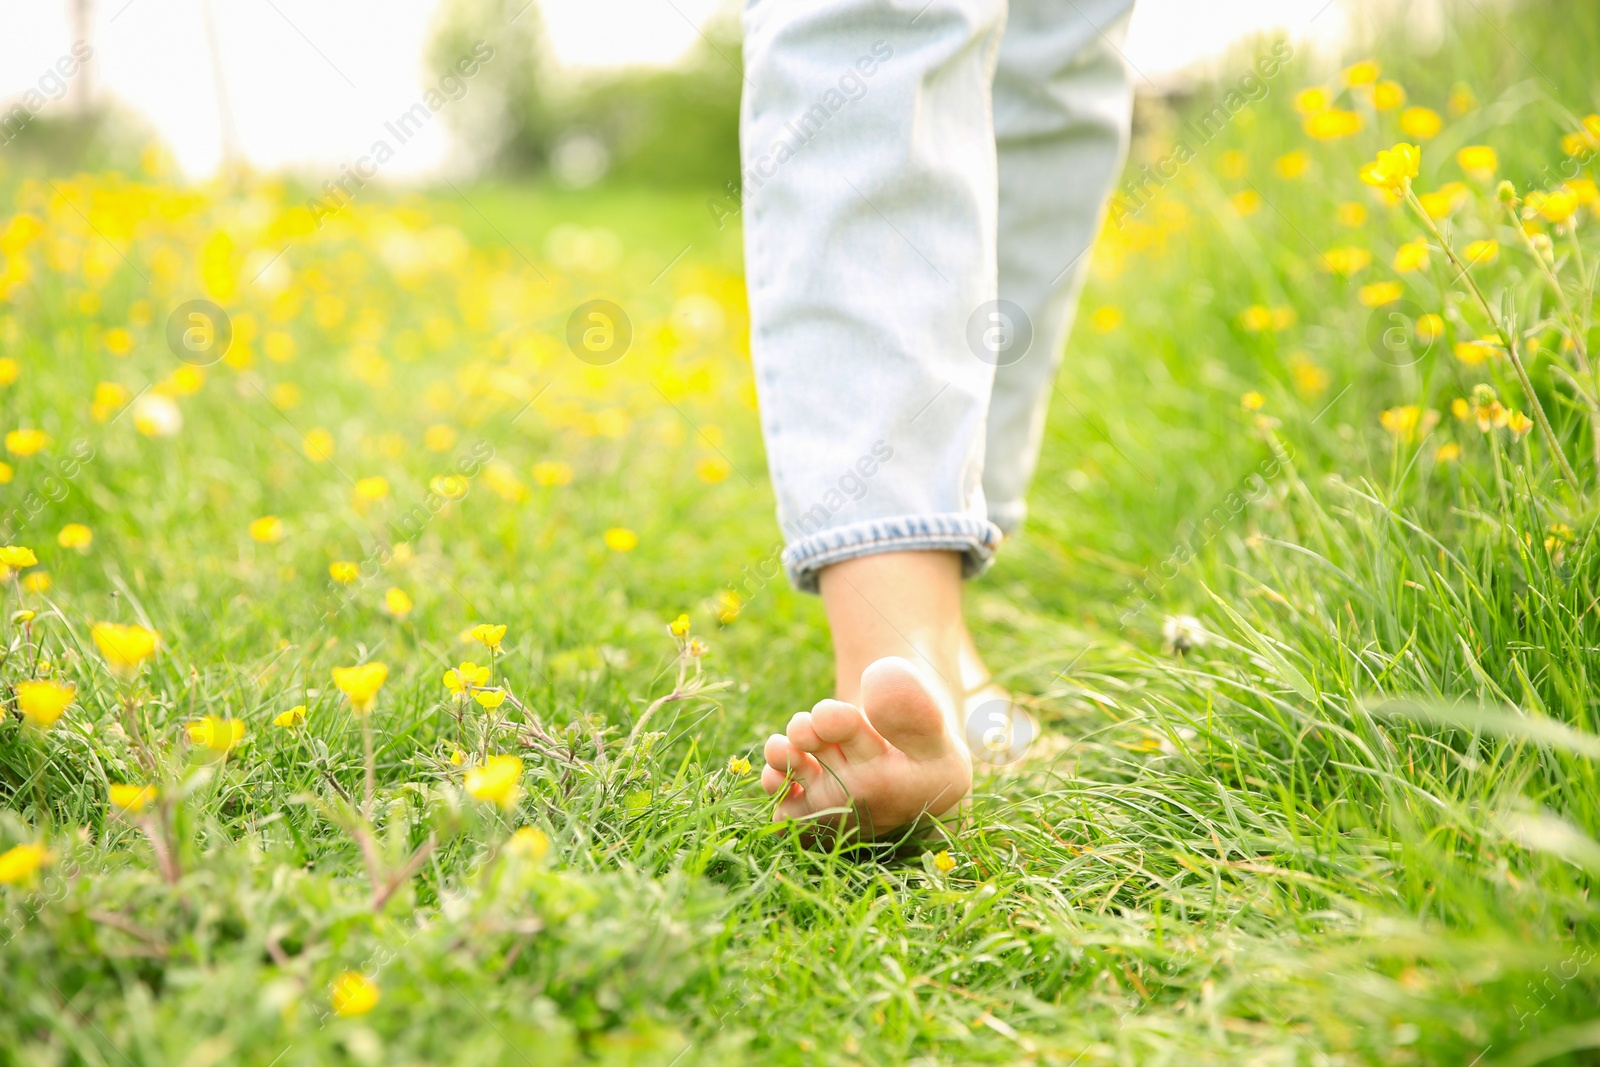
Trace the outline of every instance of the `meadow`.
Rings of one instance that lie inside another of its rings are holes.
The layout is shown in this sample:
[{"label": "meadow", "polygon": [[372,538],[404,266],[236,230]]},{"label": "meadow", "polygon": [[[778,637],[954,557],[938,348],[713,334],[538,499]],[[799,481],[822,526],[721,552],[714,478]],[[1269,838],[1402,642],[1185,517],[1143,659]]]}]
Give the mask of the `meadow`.
[{"label": "meadow", "polygon": [[[1261,44],[1188,100],[1143,101],[1126,185],[1110,210],[1063,369],[1028,527],[971,589],[971,618],[992,665],[1043,725],[1027,759],[981,772],[970,812],[933,838],[880,848],[806,849],[756,784],[761,741],[827,689],[831,667],[820,605],[783,582],[749,365],[737,219],[723,194],[607,185],[581,192],[489,181],[400,196],[370,189],[319,221],[296,184],[243,172],[185,185],[157,144],[124,170],[53,174],[0,155],[0,561],[5,567],[0,623],[0,1065],[898,1063],[1586,1063],[1600,1050],[1600,919],[1591,892],[1600,869],[1600,733],[1588,670],[1600,649],[1600,381],[1594,362],[1600,16],[1545,2],[1483,10],[1465,4],[1427,41],[1396,32],[1339,62],[1296,54],[1200,146],[1185,123],[1225,103]],[[586,350],[580,306],[600,298],[623,311]],[[172,314],[202,299],[226,318]]]}]

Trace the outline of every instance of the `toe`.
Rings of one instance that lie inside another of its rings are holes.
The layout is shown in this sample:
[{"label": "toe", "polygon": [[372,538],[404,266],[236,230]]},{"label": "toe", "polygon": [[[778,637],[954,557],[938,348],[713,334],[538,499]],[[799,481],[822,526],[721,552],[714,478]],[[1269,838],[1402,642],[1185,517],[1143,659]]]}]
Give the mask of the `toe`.
[{"label": "toe", "polygon": [[791,744],[790,739],[781,734],[774,734],[767,741],[764,754],[768,767],[782,775],[789,775],[803,783],[814,779],[822,773],[822,767],[815,757]]},{"label": "toe", "polygon": [[761,786],[769,796],[783,791],[786,799],[792,798],[803,791],[799,784],[791,780],[787,774],[772,767],[768,766],[763,768],[761,776]]},{"label": "toe", "polygon": [[818,734],[815,728],[812,713],[800,712],[793,716],[787,727],[787,737],[792,745],[804,752],[816,753],[822,750],[826,743]]},{"label": "toe", "polygon": [[861,699],[868,721],[889,744],[918,760],[934,759],[947,755],[952,747],[943,712],[930,686],[911,662],[900,657],[885,657],[874,662],[862,674]]},{"label": "toe", "polygon": [[837,700],[823,700],[816,705],[810,714],[810,724],[814,732],[822,741],[839,746],[845,757],[852,762],[862,762],[882,756],[888,749],[888,745],[856,706]]}]

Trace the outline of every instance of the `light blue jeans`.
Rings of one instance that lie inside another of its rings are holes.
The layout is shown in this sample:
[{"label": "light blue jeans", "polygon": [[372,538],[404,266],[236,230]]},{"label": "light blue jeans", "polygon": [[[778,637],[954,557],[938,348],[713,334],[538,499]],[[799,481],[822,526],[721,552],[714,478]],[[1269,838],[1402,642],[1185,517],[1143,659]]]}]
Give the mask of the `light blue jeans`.
[{"label": "light blue jeans", "polygon": [[802,590],[816,591],[819,569],[848,558],[884,551],[932,549],[961,552],[969,577],[985,569],[1001,539],[1021,526],[1048,403],[1103,204],[1125,155],[1132,94],[1119,49],[1133,0],[800,0],[750,0],[744,14],[745,88],[741,130],[746,261],[757,386],[789,577]]}]

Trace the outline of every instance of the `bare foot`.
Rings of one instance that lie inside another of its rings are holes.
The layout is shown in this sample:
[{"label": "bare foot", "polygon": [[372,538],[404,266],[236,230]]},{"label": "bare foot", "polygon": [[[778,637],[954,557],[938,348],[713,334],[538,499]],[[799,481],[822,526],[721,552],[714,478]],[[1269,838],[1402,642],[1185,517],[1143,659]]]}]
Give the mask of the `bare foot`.
[{"label": "bare foot", "polygon": [[785,734],[775,734],[766,743],[762,785],[770,795],[787,790],[775,813],[775,820],[811,820],[819,827],[858,830],[862,839],[881,839],[906,829],[926,816],[944,816],[957,808],[972,786],[972,761],[965,744],[950,726],[951,716],[920,670],[905,658],[889,656],[874,661],[860,676],[860,707],[840,700],[822,700],[811,711],[795,714]]}]

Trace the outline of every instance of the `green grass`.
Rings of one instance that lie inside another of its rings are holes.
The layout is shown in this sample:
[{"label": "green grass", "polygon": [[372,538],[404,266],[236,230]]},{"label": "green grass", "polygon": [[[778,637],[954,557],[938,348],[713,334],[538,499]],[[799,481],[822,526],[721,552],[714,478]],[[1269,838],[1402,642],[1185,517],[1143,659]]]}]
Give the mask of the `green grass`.
[{"label": "green grass", "polygon": [[[820,606],[761,574],[777,545],[748,370],[736,217],[719,228],[706,196],[474,186],[399,202],[359,202],[314,234],[295,196],[253,181],[192,196],[150,176],[54,177],[55,187],[0,170],[8,207],[45,223],[38,239],[0,238],[0,344],[22,372],[0,395],[0,419],[52,436],[0,492],[52,584],[7,592],[39,616],[5,623],[4,685],[48,672],[77,684],[77,703],[49,733],[0,722],[0,848],[42,840],[54,862],[0,893],[0,1064],[608,1063],[1584,1063],[1600,1048],[1594,888],[1600,830],[1594,690],[1600,550],[1593,535],[1597,474],[1583,401],[1558,371],[1563,332],[1551,296],[1484,184],[1449,222],[1451,243],[1496,236],[1501,255],[1473,276],[1538,344],[1531,376],[1582,485],[1560,485],[1540,434],[1483,433],[1449,407],[1484,382],[1512,409],[1531,409],[1505,357],[1464,365],[1450,347],[1490,329],[1437,247],[1425,272],[1395,276],[1388,261],[1421,225],[1360,185],[1357,166],[1399,138],[1390,112],[1344,142],[1308,141],[1290,105],[1295,90],[1334,75],[1301,58],[1125,228],[1108,230],[1061,379],[1028,529],[971,590],[971,618],[991,661],[1046,727],[1029,761],[980,776],[970,818],[948,829],[953,871],[933,864],[937,841],[882,853],[808,851],[778,825],[753,778],[728,769],[830,684]],[[1600,97],[1591,59],[1600,21],[1531,4],[1494,27],[1469,7],[1455,12],[1437,52],[1377,50],[1417,103],[1440,109],[1458,81],[1478,99],[1424,146],[1419,191],[1461,178],[1455,148],[1488,143],[1523,189]],[[216,365],[189,395],[160,334],[167,306],[206,291],[256,330],[249,367]],[[1388,279],[1446,322],[1446,337],[1409,367],[1375,358],[1359,287]],[[510,628],[495,671],[521,707],[455,715],[440,674],[485,652],[460,631],[484,620]],[[619,301],[635,324],[635,348],[611,368],[578,364],[561,340],[571,308],[596,295]],[[90,412],[96,382],[176,392],[183,429],[160,438]],[[364,828],[362,729],[329,672],[371,659],[391,666],[372,718],[378,797]],[[151,624],[164,645],[135,682],[114,679],[87,634],[101,618]],[[455,751],[521,753],[523,797],[505,812],[465,796]],[[1592,205],[1557,243],[1567,293],[1588,327],[1599,251]],[[683,610],[709,646],[703,681],[727,683],[662,705],[629,746],[645,709],[673,689],[680,656],[665,624]],[[159,783],[171,865],[105,799],[113,782]],[[248,734],[224,761],[201,757],[184,724],[206,714],[242,719]],[[371,974],[382,996],[366,1015],[330,1015],[332,983],[349,970]],[[1176,121],[1160,103],[1142,112],[1134,163],[1167,155]],[[1199,616],[1209,640],[1184,656],[1164,646],[1165,617]],[[1385,431],[1379,413],[1408,405],[1441,412],[1439,423],[1409,437]],[[1321,268],[1322,251],[1366,247],[1374,262],[1347,282]],[[329,562],[390,560],[330,602]],[[433,513],[428,483],[466,462],[467,495]],[[1285,330],[1248,332],[1240,319],[1250,305],[1295,309]],[[421,846],[419,863],[376,911],[362,839],[382,885]],[[288,298],[251,278],[285,244]],[[385,476],[389,498],[356,508],[352,481]],[[1312,156],[1302,178],[1280,178],[1273,160],[1297,148]],[[95,531],[86,554],[55,543],[70,521]],[[308,459],[303,438],[315,428],[333,435],[332,459]],[[538,485],[534,464],[570,464],[571,484]],[[293,362],[267,359],[264,334],[293,336]],[[525,825],[548,836],[548,855],[507,843]],[[281,516],[283,540],[252,541],[249,522]],[[744,593],[737,619],[718,621],[720,592]],[[391,586],[416,604],[403,618],[382,608]],[[297,703],[309,710],[301,730],[271,724]],[[625,554],[602,539],[620,526],[640,537]],[[1336,221],[1348,200],[1368,207],[1362,226]],[[1248,188],[1263,202],[1242,216],[1228,198]],[[438,423],[457,432],[438,452],[423,443]],[[130,330],[131,354],[107,349],[113,328]]]}]

